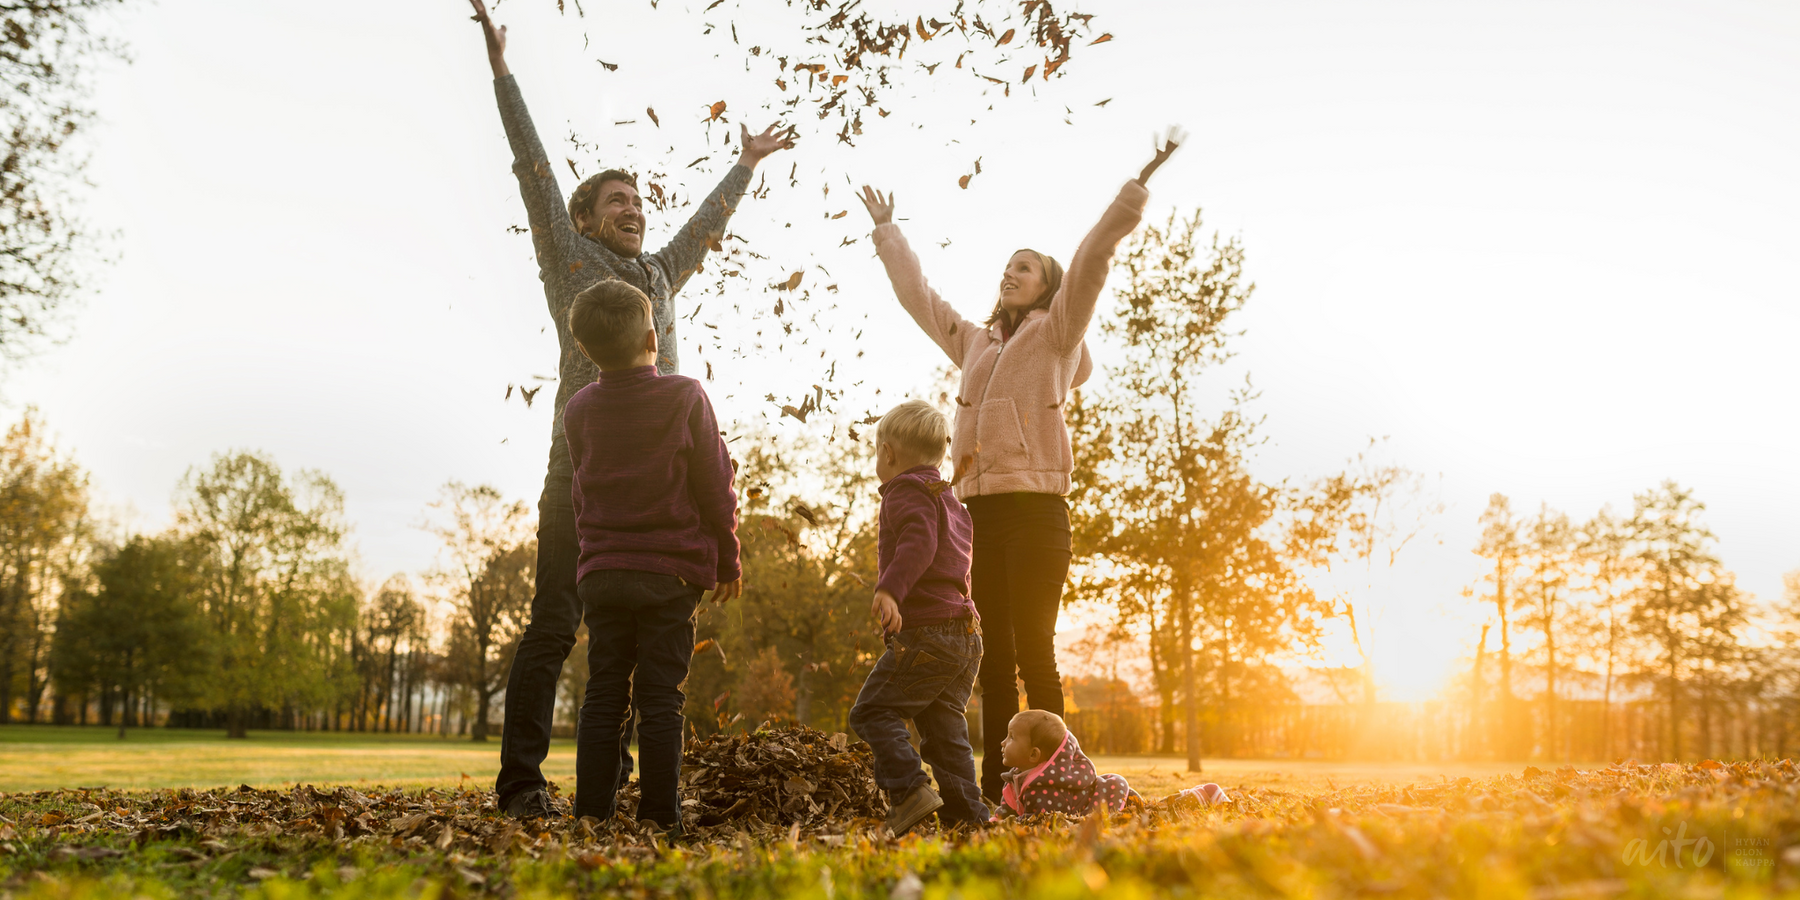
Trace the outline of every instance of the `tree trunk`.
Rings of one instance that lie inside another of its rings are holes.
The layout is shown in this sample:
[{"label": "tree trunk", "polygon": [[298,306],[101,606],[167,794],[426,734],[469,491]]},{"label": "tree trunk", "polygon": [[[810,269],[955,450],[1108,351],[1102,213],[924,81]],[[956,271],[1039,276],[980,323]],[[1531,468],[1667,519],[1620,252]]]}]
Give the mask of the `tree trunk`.
[{"label": "tree trunk", "polygon": [[1183,674],[1183,691],[1185,702],[1185,723],[1187,771],[1202,772],[1197,689],[1197,681],[1193,648],[1192,596],[1187,596],[1182,600],[1181,617],[1181,642],[1180,651]]},{"label": "tree trunk", "polygon": [[1465,747],[1464,758],[1476,758],[1488,745],[1486,730],[1487,720],[1484,714],[1484,680],[1483,669],[1485,658],[1485,646],[1490,626],[1484,623],[1479,640],[1472,675],[1472,709],[1470,735]]},{"label": "tree trunk", "polygon": [[227,739],[247,739],[248,723],[248,717],[245,710],[234,705],[227,711]]},{"label": "tree trunk", "polygon": [[471,740],[475,742],[486,742],[488,731],[489,708],[491,704],[491,698],[496,689],[491,687],[486,668],[489,647],[486,641],[482,641],[478,643],[477,677],[477,691],[479,700],[476,712],[476,719],[471,734]]}]

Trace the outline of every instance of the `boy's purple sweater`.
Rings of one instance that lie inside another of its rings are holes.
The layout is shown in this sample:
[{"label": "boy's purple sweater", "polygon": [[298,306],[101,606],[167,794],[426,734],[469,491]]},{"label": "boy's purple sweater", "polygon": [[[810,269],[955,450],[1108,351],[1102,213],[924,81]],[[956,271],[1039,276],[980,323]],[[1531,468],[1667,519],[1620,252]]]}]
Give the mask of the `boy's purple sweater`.
[{"label": "boy's purple sweater", "polygon": [[918,466],[898,475],[880,487],[882,503],[879,515],[878,548],[878,590],[885,590],[897,599],[904,629],[960,618],[978,616],[968,594],[972,546],[972,522],[963,504],[952,495],[935,466]]},{"label": "boy's purple sweater", "polygon": [[573,500],[579,544],[578,579],[600,569],[625,569],[674,575],[706,590],[740,577],[739,545],[735,535],[737,503],[732,487],[733,469],[708,399],[698,380],[678,375],[661,376],[653,365],[600,373],[599,380],[581,389],[569,400],[565,413],[566,432],[574,467]]}]

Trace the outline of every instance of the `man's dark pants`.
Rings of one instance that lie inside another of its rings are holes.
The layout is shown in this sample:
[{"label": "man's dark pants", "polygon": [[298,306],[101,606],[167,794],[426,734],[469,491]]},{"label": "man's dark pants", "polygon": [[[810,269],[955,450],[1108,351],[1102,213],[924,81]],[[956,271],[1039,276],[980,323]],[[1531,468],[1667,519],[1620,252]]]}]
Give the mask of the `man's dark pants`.
[{"label": "man's dark pants", "polygon": [[[876,782],[896,804],[915,788],[929,783],[920,760],[931,764],[944,805],[939,815],[953,824],[985,822],[990,814],[978,790],[965,713],[983,651],[981,631],[971,619],[961,619],[903,630],[888,639],[888,648],[868,677],[849,716],[850,727],[873,748]],[[904,721],[912,719],[922,740],[918,752],[911,745]]]},{"label": "man's dark pants", "polygon": [[[502,731],[501,766],[496,782],[497,799],[501,810],[518,794],[547,787],[540,767],[548,752],[557,688],[563,666],[577,640],[577,630],[583,619],[576,579],[579,548],[572,505],[571,465],[566,452],[552,455],[549,473],[539,507],[537,578],[530,620],[521,639],[509,674]],[[631,727],[627,724],[620,750],[618,783],[628,781],[633,765],[629,748]]]},{"label": "man's dark pants", "polygon": [[577,777],[576,816],[613,817],[620,783],[618,761],[624,728],[634,706],[639,717],[640,799],[636,817],[669,829],[680,825],[679,798],[685,695],[680,686],[687,676],[695,639],[695,611],[704,591],[675,576],[630,570],[597,570],[580,579],[579,591],[589,629],[589,676],[577,737]]}]

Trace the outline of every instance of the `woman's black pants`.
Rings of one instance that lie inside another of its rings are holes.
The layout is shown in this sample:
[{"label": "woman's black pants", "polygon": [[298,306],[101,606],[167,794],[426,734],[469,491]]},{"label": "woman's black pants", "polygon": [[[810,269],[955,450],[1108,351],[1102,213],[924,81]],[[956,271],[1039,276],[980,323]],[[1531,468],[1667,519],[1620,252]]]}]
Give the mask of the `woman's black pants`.
[{"label": "woman's black pants", "polygon": [[972,599],[980,616],[986,649],[980,667],[983,757],[979,784],[984,795],[998,799],[1002,788],[1002,745],[1011,717],[1018,712],[1017,679],[1023,682],[1030,708],[1063,714],[1064,703],[1054,644],[1058,613],[1071,558],[1071,536],[1068,506],[1062,496],[1032,492],[975,496],[965,501],[973,522]]}]

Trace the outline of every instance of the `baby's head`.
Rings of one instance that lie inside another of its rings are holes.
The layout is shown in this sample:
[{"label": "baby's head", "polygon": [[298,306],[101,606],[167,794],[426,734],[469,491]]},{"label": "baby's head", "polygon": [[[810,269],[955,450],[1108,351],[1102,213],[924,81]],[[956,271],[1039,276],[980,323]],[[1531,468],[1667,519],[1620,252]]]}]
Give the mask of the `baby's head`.
[{"label": "baby's head", "polygon": [[1058,715],[1042,710],[1026,710],[1015,715],[1009,723],[1007,735],[1002,744],[1002,763],[1009,768],[1028,770],[1048,761],[1061,746],[1068,733],[1066,725]]},{"label": "baby's head", "polygon": [[879,481],[884,484],[909,469],[922,465],[937,466],[942,463],[949,441],[949,425],[944,415],[925,401],[914,399],[899,404],[880,419],[876,431],[876,467]]},{"label": "baby's head", "polygon": [[608,278],[579,293],[571,306],[569,317],[571,332],[582,352],[604,372],[655,364],[658,345],[650,302],[643,292],[624,281]]}]

